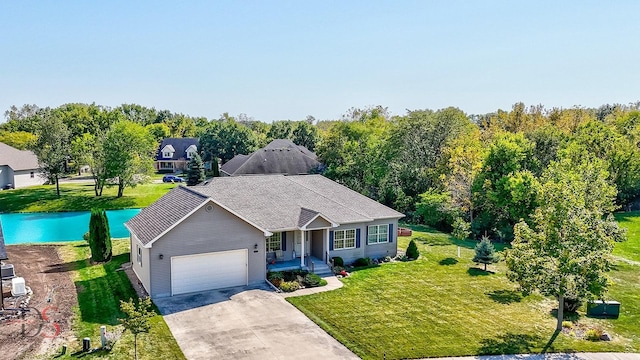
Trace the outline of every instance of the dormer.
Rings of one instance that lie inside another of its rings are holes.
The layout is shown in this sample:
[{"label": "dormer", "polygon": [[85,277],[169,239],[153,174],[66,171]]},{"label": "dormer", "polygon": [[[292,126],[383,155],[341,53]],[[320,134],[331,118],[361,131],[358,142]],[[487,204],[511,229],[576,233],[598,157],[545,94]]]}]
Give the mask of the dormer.
[{"label": "dormer", "polygon": [[186,150],[186,157],[187,159],[191,159],[197,152],[197,146],[195,145],[190,145]]},{"label": "dormer", "polygon": [[174,147],[170,145],[166,145],[161,151],[162,155],[162,158],[169,158],[167,159],[173,158],[173,153],[174,155],[175,151]]}]

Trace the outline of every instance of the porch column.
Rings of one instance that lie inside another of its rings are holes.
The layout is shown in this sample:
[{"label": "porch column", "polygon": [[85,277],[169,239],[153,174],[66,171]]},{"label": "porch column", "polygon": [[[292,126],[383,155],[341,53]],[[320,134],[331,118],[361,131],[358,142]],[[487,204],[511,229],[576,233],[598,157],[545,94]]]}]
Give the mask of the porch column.
[{"label": "porch column", "polygon": [[304,262],[305,250],[305,231],[303,230],[301,230],[301,267],[303,267],[305,266]]},{"label": "porch column", "polygon": [[324,233],[325,235],[325,240],[324,253],[323,255],[325,263],[329,264],[330,263],[330,259],[328,254],[329,252],[330,247],[329,242],[329,235],[330,229],[325,229]]}]

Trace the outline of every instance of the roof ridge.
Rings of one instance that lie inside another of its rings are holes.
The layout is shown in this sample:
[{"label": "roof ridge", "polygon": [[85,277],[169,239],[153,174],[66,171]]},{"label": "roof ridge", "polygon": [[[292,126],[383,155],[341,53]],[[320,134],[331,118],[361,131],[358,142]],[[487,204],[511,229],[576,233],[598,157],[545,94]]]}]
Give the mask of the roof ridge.
[{"label": "roof ridge", "polygon": [[180,185],[173,189],[177,189],[180,188],[184,190],[192,193],[201,197],[205,199],[209,198],[209,196],[207,196],[204,194],[198,191],[197,191],[193,188],[192,188],[185,186]]}]

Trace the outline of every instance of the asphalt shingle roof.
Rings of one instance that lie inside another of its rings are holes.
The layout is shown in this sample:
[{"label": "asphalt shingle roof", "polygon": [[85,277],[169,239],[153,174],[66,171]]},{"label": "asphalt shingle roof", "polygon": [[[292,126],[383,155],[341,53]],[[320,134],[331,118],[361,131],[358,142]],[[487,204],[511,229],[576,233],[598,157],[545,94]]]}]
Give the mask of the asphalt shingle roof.
[{"label": "asphalt shingle roof", "polygon": [[0,225],[0,260],[4,260],[8,259],[5,247],[4,240],[1,222]]},{"label": "asphalt shingle roof", "polygon": [[[199,146],[199,138],[166,138],[162,140],[162,141],[158,149],[156,157],[157,160],[173,160],[186,159],[186,151],[189,146],[194,145],[197,147]],[[163,157],[162,150],[165,146],[169,146],[174,149],[173,155],[171,158],[167,158]]]},{"label": "asphalt shingle roof", "polygon": [[221,171],[232,176],[240,175],[259,174],[285,174],[292,175],[307,174],[312,169],[319,165],[315,154],[304,147],[294,144],[291,140],[285,139],[276,139],[263,148],[256,151],[249,155],[237,155],[228,162],[222,165]]},{"label": "asphalt shingle roof", "polygon": [[183,186],[178,186],[170,191],[150,206],[141,210],[141,212],[126,223],[127,227],[134,232],[140,241],[144,244],[149,243],[184,217],[208,199],[207,197]]},{"label": "asphalt shingle roof", "polygon": [[340,224],[367,222],[384,218],[400,218],[404,215],[320,175],[303,175],[295,176],[273,175],[255,176],[223,177],[214,178],[206,185],[196,186],[188,188],[178,187],[172,190],[128,222],[127,226],[135,233],[143,244],[147,244],[204,202],[209,198],[261,229],[273,232],[296,229],[303,225],[319,213],[330,221]]},{"label": "asphalt shingle roof", "polygon": [[39,168],[37,156],[33,152],[25,150],[19,150],[10,146],[0,142],[0,166],[7,165],[15,171],[24,170],[33,170]]}]

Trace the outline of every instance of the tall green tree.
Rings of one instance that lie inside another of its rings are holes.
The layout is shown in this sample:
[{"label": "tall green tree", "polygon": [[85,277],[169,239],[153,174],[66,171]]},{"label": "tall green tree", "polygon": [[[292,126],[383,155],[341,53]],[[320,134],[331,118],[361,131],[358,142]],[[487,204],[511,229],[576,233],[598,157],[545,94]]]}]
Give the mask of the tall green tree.
[{"label": "tall green tree", "polygon": [[120,305],[121,310],[126,316],[125,318],[119,319],[120,322],[126,330],[131,332],[134,336],[134,359],[138,360],[137,353],[137,340],[139,335],[145,333],[149,333],[151,326],[150,319],[156,314],[152,309],[152,304],[150,298],[140,299],[136,302],[132,299],[126,302],[121,300]]},{"label": "tall green tree", "polygon": [[105,171],[102,176],[106,179],[117,179],[118,193],[117,197],[122,197],[125,187],[134,187],[141,182],[145,181],[145,177],[153,171],[153,156],[156,150],[156,143],[145,127],[139,124],[128,121],[120,121],[112,126],[110,130],[106,133],[105,140],[102,146],[104,157],[104,165]]},{"label": "tall green tree", "polygon": [[562,157],[559,161],[552,163],[543,175],[542,184],[537,195],[539,205],[534,212],[532,225],[522,221],[515,226],[515,237],[511,249],[507,251],[506,263],[508,268],[507,277],[511,280],[517,282],[525,295],[537,290],[544,295],[555,297],[558,301],[557,330],[561,330],[565,298],[578,299],[592,296],[599,297],[607,290],[608,280],[605,273],[612,267],[611,255],[614,242],[625,240],[625,233],[618,225],[611,214],[614,209],[615,187],[607,181],[606,163],[586,153],[579,156]]},{"label": "tall green tree", "polygon": [[197,153],[193,155],[188,164],[187,175],[187,186],[193,186],[199,184],[205,180],[205,173],[204,164],[199,154]]},{"label": "tall green tree", "polygon": [[215,121],[211,123],[208,129],[200,138],[200,147],[204,161],[211,161],[213,157],[219,158],[223,165],[237,154],[248,154],[256,150],[257,140],[254,133],[247,127],[238,123],[231,118],[227,120]]},{"label": "tall green tree", "polygon": [[319,139],[318,131],[316,127],[311,124],[307,122],[298,122],[295,128],[292,133],[292,140],[295,144],[300,145],[306,147],[309,151],[314,151],[317,143]]},{"label": "tall green tree", "polygon": [[56,184],[56,192],[58,197],[60,196],[59,179],[66,171],[66,166],[70,151],[69,141],[70,133],[67,127],[59,116],[48,111],[43,114],[39,123],[37,140],[33,149],[38,158],[38,162],[40,170],[45,176]]},{"label": "tall green tree", "polygon": [[92,209],[91,212],[89,227],[89,244],[91,252],[91,257],[94,262],[102,262],[109,261],[112,256],[112,248],[110,232],[107,215],[105,211],[101,209]]}]

